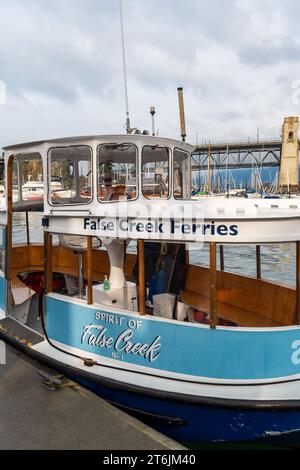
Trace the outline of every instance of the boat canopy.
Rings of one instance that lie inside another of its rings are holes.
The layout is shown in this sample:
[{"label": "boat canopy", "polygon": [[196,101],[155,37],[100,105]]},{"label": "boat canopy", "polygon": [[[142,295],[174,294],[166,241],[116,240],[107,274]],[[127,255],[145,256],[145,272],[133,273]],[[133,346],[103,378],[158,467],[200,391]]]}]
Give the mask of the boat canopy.
[{"label": "boat canopy", "polygon": [[165,200],[174,199],[189,200],[191,193],[191,172],[190,155],[194,148],[188,144],[175,140],[142,135],[113,135],[109,136],[98,136],[67,138],[21,144],[5,147],[5,157],[7,162],[13,155],[15,163],[13,182],[14,188],[20,192],[15,198],[24,202],[22,195],[22,189],[30,180],[25,177],[29,175],[37,180],[37,175],[24,172],[24,162],[36,160],[42,162],[42,171],[45,184],[45,192],[43,200],[45,212],[61,207],[74,207],[80,205],[83,210],[86,206],[93,213],[99,213],[99,203],[103,204],[140,199],[155,200]]},{"label": "boat canopy", "polygon": [[[197,201],[191,200],[191,157],[194,147],[184,142],[175,140],[143,135],[111,135],[105,136],[75,137],[21,144],[5,147],[6,175],[11,171],[10,184],[13,197],[13,210],[42,207],[46,221],[46,231],[73,235],[133,239],[147,239],[179,242],[260,243],[298,241],[300,230],[300,199],[284,199],[278,200],[258,199],[244,200],[213,197]],[[28,182],[44,180],[44,191],[34,195],[28,189]]]}]

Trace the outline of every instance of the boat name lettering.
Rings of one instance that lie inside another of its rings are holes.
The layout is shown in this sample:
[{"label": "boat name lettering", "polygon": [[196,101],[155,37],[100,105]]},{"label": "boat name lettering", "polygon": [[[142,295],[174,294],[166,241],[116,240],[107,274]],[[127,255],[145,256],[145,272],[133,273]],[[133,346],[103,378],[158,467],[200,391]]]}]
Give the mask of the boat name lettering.
[{"label": "boat name lettering", "polygon": [[97,231],[101,230],[111,232],[115,231],[117,227],[119,230],[125,232],[131,231],[135,231],[140,233],[144,232],[151,233],[164,233],[163,228],[164,224],[156,220],[153,222],[147,222],[145,223],[128,220],[127,218],[122,218],[118,219],[118,226],[111,220],[109,221],[104,218],[98,217],[93,219],[86,217],[84,220],[84,230],[88,230],[86,229]]},{"label": "boat name lettering", "polygon": [[130,329],[134,329],[139,330],[142,326],[142,321],[137,319],[131,318],[129,320],[124,317],[110,313],[99,311],[98,310],[95,314],[95,320],[99,320],[113,325],[117,325],[122,326],[122,325],[127,319],[127,325]]},{"label": "boat name lettering", "polygon": [[122,317],[109,313],[98,311],[95,314],[95,319],[98,320],[103,321],[110,324],[115,325],[119,325],[121,326],[126,319],[124,318],[126,317]]},{"label": "boat name lettering", "polygon": [[122,352],[134,355],[138,355],[146,359],[153,363],[158,357],[160,353],[161,343],[160,344],[161,337],[157,336],[152,342],[151,344],[135,342],[132,341],[133,333],[132,329],[128,328],[116,337],[107,335],[107,328],[102,325],[97,325],[91,323],[91,324],[84,326],[81,338],[81,344],[85,343],[91,346],[95,346],[100,348],[113,349],[118,352]]},{"label": "boat name lettering", "polygon": [[174,234],[178,231],[180,231],[184,234],[194,234],[197,232],[201,232],[202,235],[212,235],[210,236],[218,235],[223,236],[230,235],[234,236],[238,235],[238,225],[232,225],[228,226],[224,224],[218,224],[217,226],[213,220],[211,223],[179,223],[172,219],[171,220],[171,233]]},{"label": "boat name lettering", "polygon": [[238,225],[216,224],[213,220],[209,223],[200,223],[182,222],[182,220],[170,218],[168,224],[156,220],[152,222],[143,222],[122,218],[116,219],[117,222],[100,217],[94,218],[85,217],[83,225],[84,230],[114,232],[117,230],[124,232],[153,233],[158,233],[162,234],[170,232],[173,235],[179,233],[185,235],[194,235],[198,234],[210,236],[238,236]]}]

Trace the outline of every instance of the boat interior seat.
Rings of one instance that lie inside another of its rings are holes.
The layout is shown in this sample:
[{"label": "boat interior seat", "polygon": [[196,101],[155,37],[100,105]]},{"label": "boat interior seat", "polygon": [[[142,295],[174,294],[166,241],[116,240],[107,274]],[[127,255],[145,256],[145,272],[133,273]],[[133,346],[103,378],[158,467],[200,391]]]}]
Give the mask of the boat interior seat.
[{"label": "boat interior seat", "polygon": [[[282,324],[251,311],[229,304],[217,300],[217,318],[234,323],[238,326],[251,327],[259,327],[282,326]],[[209,308],[210,300],[208,296],[201,295],[191,291],[183,290],[181,293],[180,297],[182,301],[191,307],[204,313],[209,314]]]},{"label": "boat interior seat", "polygon": [[[83,236],[75,235],[64,235],[60,234],[58,235],[59,239],[59,242],[63,247],[71,250],[75,252],[81,252],[81,253],[87,250],[87,237]],[[93,239],[92,244],[93,250],[95,250],[101,247],[101,241],[93,236]]]},{"label": "boat interior seat", "polygon": [[[235,274],[223,271],[217,271],[217,316],[222,319],[246,327],[266,327],[290,325],[294,324],[295,303],[296,299],[294,289],[274,284],[264,280],[243,276],[236,276]],[[180,296],[181,300],[193,308],[201,311],[205,313],[209,313],[210,300],[209,275],[209,269],[204,267],[190,265],[186,276],[185,287],[181,291]]]},{"label": "boat interior seat", "polygon": [[110,194],[109,195],[109,199],[110,201],[115,200],[119,200],[120,198],[125,196],[126,186],[124,185],[118,185],[116,186],[111,188]]}]

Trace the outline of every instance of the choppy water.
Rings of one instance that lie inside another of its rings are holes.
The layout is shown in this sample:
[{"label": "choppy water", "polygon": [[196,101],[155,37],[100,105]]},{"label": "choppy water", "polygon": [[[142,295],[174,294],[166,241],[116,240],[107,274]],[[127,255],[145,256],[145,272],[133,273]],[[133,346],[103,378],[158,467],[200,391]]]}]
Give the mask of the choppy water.
[{"label": "choppy water", "polygon": [[[289,243],[284,244],[270,244],[261,246],[261,261],[262,277],[267,280],[277,281],[284,284],[295,285],[296,258],[295,253],[295,244]],[[226,271],[256,276],[256,250],[254,245],[224,245],[224,251],[225,267]],[[40,213],[29,213],[30,235],[30,242],[39,243],[43,243],[43,231],[41,223],[42,217]],[[190,244],[190,264],[203,265],[207,266],[209,262],[209,256],[208,245],[201,246],[196,244]],[[26,241],[26,224],[25,213],[15,213],[13,227],[13,241],[17,243],[21,243]],[[135,243],[129,244],[129,251],[135,251]]]}]

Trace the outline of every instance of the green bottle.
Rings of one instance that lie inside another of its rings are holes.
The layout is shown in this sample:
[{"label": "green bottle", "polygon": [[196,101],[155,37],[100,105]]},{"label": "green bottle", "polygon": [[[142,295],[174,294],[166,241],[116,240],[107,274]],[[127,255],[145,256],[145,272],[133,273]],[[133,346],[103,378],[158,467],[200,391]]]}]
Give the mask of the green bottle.
[{"label": "green bottle", "polygon": [[110,290],[110,283],[108,279],[108,276],[105,276],[104,279],[103,286],[103,290],[106,291]]}]

